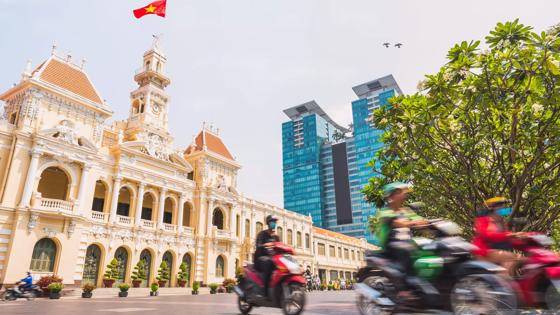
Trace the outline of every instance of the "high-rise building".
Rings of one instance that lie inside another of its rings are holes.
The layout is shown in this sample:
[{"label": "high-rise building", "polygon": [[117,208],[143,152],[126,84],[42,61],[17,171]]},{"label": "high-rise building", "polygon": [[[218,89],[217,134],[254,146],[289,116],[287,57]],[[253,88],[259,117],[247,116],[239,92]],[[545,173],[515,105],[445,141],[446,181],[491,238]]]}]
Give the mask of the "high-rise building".
[{"label": "high-rise building", "polygon": [[[282,124],[283,145],[284,207],[302,214],[311,215],[315,225],[351,236],[366,237],[370,242],[375,240],[366,228],[368,216],[375,215],[375,206],[365,201],[362,190],[373,173],[368,165],[382,145],[380,138],[382,131],[375,128],[371,121],[371,116],[375,108],[386,105],[389,98],[402,93],[392,74],[354,87],[352,88],[359,98],[352,102],[353,123],[351,130],[336,123],[313,101],[283,110],[291,120]],[[349,137],[341,136],[351,132]]]}]

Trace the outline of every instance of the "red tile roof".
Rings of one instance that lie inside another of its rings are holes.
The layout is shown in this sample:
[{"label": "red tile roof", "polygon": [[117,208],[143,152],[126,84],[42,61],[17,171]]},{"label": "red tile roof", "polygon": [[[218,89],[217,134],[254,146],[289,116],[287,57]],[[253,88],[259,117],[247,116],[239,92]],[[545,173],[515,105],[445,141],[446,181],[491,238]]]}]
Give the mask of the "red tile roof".
[{"label": "red tile roof", "polygon": [[192,144],[186,149],[185,154],[189,155],[197,151],[203,151],[206,144],[207,150],[213,152],[231,160],[235,160],[230,152],[220,138],[216,135],[210,132],[204,130],[199,133],[195,139],[194,143]]}]

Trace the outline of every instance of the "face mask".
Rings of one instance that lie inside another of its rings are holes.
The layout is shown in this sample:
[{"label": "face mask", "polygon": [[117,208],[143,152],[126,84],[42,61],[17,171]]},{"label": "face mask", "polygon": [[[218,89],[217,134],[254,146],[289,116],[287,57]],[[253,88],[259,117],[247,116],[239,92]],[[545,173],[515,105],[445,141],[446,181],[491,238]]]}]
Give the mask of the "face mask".
[{"label": "face mask", "polygon": [[512,212],[512,208],[501,208],[496,211],[496,213],[500,216],[505,217],[509,216]]},{"label": "face mask", "polygon": [[272,228],[272,230],[276,229],[276,222],[272,221],[274,222],[270,222],[269,226],[271,230]]}]

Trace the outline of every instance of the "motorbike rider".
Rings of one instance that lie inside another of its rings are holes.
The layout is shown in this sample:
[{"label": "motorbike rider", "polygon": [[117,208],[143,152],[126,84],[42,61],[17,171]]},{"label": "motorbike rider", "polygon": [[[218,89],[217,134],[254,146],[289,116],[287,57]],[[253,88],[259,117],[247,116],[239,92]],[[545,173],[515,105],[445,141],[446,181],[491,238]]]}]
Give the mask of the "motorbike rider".
[{"label": "motorbike rider", "polygon": [[268,295],[268,289],[270,278],[275,266],[273,261],[269,254],[267,247],[268,243],[279,242],[281,241],[275,231],[278,219],[272,215],[268,215],[266,218],[267,229],[264,230],[258,233],[256,240],[256,249],[254,255],[254,261],[255,269],[261,273],[263,277],[265,296],[266,298]]},{"label": "motorbike rider", "polygon": [[507,239],[518,234],[508,231],[504,218],[511,214],[512,210],[508,205],[508,200],[504,197],[495,197],[484,201],[485,209],[481,211],[475,221],[474,225],[475,235],[473,239],[473,243],[478,248],[472,253],[480,258],[500,265],[507,269],[510,275],[514,275],[516,266],[522,261],[522,257],[514,253],[512,245]]},{"label": "motorbike rider", "polygon": [[24,290],[30,289],[33,285],[33,279],[30,272],[28,271],[26,277],[20,280],[18,288],[19,293],[23,293],[26,291]]},{"label": "motorbike rider", "polygon": [[[407,276],[413,276],[413,262],[411,256],[413,252],[417,249],[412,240],[412,234],[410,228],[416,226],[429,224],[426,220],[417,214],[411,209],[402,205],[406,199],[411,188],[408,184],[400,182],[395,182],[383,186],[383,196],[386,206],[379,211],[379,225],[377,229],[377,235],[380,247],[387,257],[396,261],[402,266],[403,270]],[[395,278],[395,284],[401,296],[407,298],[412,295],[408,291],[404,281],[399,281]]]}]

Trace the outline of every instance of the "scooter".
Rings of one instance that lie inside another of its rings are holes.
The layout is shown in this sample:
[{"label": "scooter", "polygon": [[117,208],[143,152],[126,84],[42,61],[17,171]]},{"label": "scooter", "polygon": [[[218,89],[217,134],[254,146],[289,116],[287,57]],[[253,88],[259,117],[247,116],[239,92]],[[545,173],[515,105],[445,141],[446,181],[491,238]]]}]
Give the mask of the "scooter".
[{"label": "scooter", "polygon": [[249,314],[253,307],[264,307],[281,308],[286,315],[298,315],[303,311],[305,304],[305,293],[306,281],[303,275],[302,269],[292,256],[294,252],[292,248],[280,242],[266,244],[275,266],[275,269],[271,275],[268,290],[268,299],[264,293],[264,286],[263,277],[254,269],[253,265],[248,265],[244,267],[244,271],[238,285],[234,287],[234,291],[238,296],[238,307],[242,314]]},{"label": "scooter", "polygon": [[[22,291],[16,289],[16,287],[9,288],[5,291],[2,297],[3,301],[13,301],[19,298],[25,298],[29,301],[34,300],[37,296],[41,296],[42,290],[36,285],[32,285],[32,287],[25,289]],[[20,283],[19,282],[14,285],[16,286]]]},{"label": "scooter", "polygon": [[[431,220],[430,223],[420,228],[429,231],[435,239],[417,237],[413,238],[419,250],[413,255],[415,276],[407,277],[402,266],[388,258],[384,253],[374,252],[366,252],[366,266],[359,270],[355,287],[358,294],[357,305],[361,315],[390,314],[406,310],[415,312],[429,310],[451,311],[455,314],[514,314],[516,310],[516,297],[508,283],[495,273],[506,270],[500,266],[487,262],[474,260],[470,255],[474,246],[459,236],[462,230],[454,223],[442,220]],[[402,283],[410,293],[408,297],[400,295],[394,283]]]},{"label": "scooter", "polygon": [[551,239],[544,234],[529,232],[531,233],[523,233],[512,236],[509,240],[513,248],[523,252],[527,257],[526,261],[516,269],[519,273],[513,277],[514,283],[518,290],[519,304],[525,307],[544,307],[555,314],[560,313],[560,255],[549,249],[553,243]]}]

